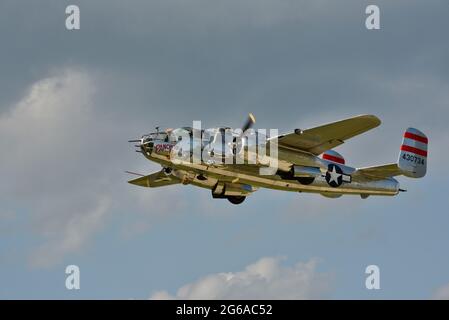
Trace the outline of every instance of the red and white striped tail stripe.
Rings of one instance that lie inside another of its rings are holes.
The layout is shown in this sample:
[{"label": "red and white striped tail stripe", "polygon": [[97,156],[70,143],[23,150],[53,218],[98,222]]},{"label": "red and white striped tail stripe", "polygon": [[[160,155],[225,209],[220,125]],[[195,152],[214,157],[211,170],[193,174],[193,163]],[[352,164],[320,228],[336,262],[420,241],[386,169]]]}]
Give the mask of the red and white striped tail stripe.
[{"label": "red and white striped tail stripe", "polygon": [[401,151],[409,152],[423,157],[427,157],[427,151],[428,139],[423,133],[416,129],[412,128],[408,128],[404,134],[403,138],[403,142],[401,146]]},{"label": "red and white striped tail stripe", "polygon": [[404,138],[411,139],[416,141],[421,142],[425,144],[428,144],[428,138],[424,136],[419,135],[411,132],[406,131],[404,134]]},{"label": "red and white striped tail stripe", "polygon": [[329,150],[325,152],[321,155],[321,157],[324,161],[325,160],[345,165],[345,159],[340,154],[333,150]]}]

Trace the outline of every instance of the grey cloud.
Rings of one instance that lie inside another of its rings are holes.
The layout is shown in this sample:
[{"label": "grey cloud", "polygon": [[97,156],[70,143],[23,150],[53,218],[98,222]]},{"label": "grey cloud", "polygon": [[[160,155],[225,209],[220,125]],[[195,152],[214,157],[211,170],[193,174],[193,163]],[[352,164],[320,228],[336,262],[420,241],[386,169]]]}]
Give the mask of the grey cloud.
[{"label": "grey cloud", "polygon": [[[244,115],[248,110],[264,116],[262,124],[288,128],[294,119],[317,109],[325,112],[336,109],[343,113],[360,113],[375,109],[381,113],[396,107],[398,95],[379,88],[380,84],[396,79],[402,82],[406,77],[424,75],[447,84],[448,65],[445,58],[449,49],[447,42],[441,40],[442,32],[447,29],[446,12],[434,9],[442,1],[435,1],[435,6],[416,1],[378,1],[382,11],[382,31],[371,33],[364,29],[364,7],[369,2],[349,1],[342,3],[323,1],[246,1],[229,1],[213,5],[207,1],[130,1],[125,8],[120,1],[78,1],[82,11],[82,31],[69,33],[62,26],[64,3],[49,7],[40,3],[26,5],[34,15],[20,19],[11,19],[18,15],[26,15],[11,4],[5,11],[3,38],[10,39],[14,29],[15,41],[9,40],[8,48],[21,53],[6,56],[9,74],[23,73],[30,75],[30,69],[43,70],[53,65],[76,64],[107,72],[115,77],[122,77],[129,84],[119,90],[122,95],[132,96],[136,93],[142,97],[128,108],[150,117],[155,109],[184,118],[190,115],[205,120],[214,120],[212,113],[231,125],[239,124],[232,111],[238,111]],[[154,88],[158,89],[146,95],[145,89]],[[151,101],[155,104],[150,108],[144,101]],[[35,28],[42,30],[36,36]],[[124,107],[112,104],[111,108]]]},{"label": "grey cloud", "polygon": [[[340,147],[349,164],[366,165],[394,161],[402,132],[410,124],[429,133],[431,157],[445,160],[448,131],[446,127],[449,76],[449,44],[446,40],[448,6],[445,1],[376,1],[381,9],[381,31],[371,32],[364,29],[364,9],[369,1],[225,1],[215,5],[208,1],[129,1],[124,6],[122,1],[5,1],[0,4],[0,36],[2,43],[0,54],[0,112],[2,140],[0,146],[8,152],[2,158],[2,175],[7,183],[0,186],[5,203],[20,203],[33,218],[33,228],[46,237],[63,243],[60,248],[43,246],[42,251],[54,252],[69,251],[83,245],[86,241],[71,237],[71,225],[82,229],[91,218],[93,226],[82,233],[83,240],[98,231],[113,210],[128,210],[114,203],[115,194],[145,208],[152,197],[144,190],[135,191],[137,199],[130,195],[117,173],[127,169],[150,171],[156,168],[133,154],[124,142],[152,129],[156,125],[176,127],[201,119],[206,126],[224,125],[238,126],[247,112],[255,112],[259,127],[286,130],[296,127],[303,128],[361,113],[375,113],[384,121],[383,127]],[[75,2],[81,9],[81,31],[69,32],[64,29],[64,7]],[[155,221],[153,213],[148,219],[143,215],[130,230],[144,230]],[[166,195],[153,190],[154,198]],[[438,169],[443,168],[443,160],[438,160]],[[163,206],[152,211],[166,211]]]},{"label": "grey cloud", "polygon": [[[149,221],[158,216],[159,211],[168,211],[158,204],[173,193],[146,195],[145,201],[139,199],[139,190],[131,195],[127,193],[126,175],[122,174],[126,164],[125,159],[134,159],[132,149],[126,142],[129,125],[118,126],[114,114],[97,108],[96,93],[101,86],[96,76],[82,69],[64,69],[54,73],[33,84],[23,98],[0,116],[0,149],[7,151],[2,156],[2,163],[0,170],[4,182],[0,187],[3,205],[13,207],[28,218],[28,230],[41,239],[33,249],[29,260],[33,266],[51,266],[61,261],[66,255],[78,252],[96,232],[98,232],[111,214],[122,211],[128,211],[129,221],[136,219],[132,212],[148,206],[148,202],[159,197],[161,201],[153,203],[150,214],[146,211]],[[142,172],[146,173],[150,168],[142,168]],[[2,215],[2,221],[10,215]]]},{"label": "grey cloud", "polygon": [[0,117],[0,132],[3,138],[0,144],[1,149],[6,151],[2,158],[1,174],[8,183],[1,185],[3,202],[19,201],[21,207],[30,212],[29,217],[33,221],[32,228],[51,241],[43,244],[33,255],[32,263],[40,266],[54,264],[66,253],[78,250],[97,228],[109,209],[108,196],[101,189],[104,172],[91,172],[92,164],[93,144],[99,143],[90,137],[88,131],[95,128],[95,120],[92,114],[93,85],[92,80],[85,72],[74,70],[66,70],[41,80],[33,85],[25,97]]}]

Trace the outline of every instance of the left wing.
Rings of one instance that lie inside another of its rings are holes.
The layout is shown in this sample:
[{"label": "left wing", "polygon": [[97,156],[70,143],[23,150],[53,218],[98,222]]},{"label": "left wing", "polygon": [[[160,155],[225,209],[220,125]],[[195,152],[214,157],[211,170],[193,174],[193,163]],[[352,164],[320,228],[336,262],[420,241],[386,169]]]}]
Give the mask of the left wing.
[{"label": "left wing", "polygon": [[180,179],[172,175],[166,175],[163,170],[160,171],[152,174],[128,181],[128,183],[144,187],[160,187],[170,185],[177,184],[181,182]]},{"label": "left wing", "polygon": [[374,115],[361,115],[331,123],[308,129],[303,131],[298,129],[291,133],[283,135],[277,137],[279,147],[282,147],[295,150],[309,152],[315,155],[318,155],[341,144],[346,140],[365,132],[380,125],[381,121]]}]

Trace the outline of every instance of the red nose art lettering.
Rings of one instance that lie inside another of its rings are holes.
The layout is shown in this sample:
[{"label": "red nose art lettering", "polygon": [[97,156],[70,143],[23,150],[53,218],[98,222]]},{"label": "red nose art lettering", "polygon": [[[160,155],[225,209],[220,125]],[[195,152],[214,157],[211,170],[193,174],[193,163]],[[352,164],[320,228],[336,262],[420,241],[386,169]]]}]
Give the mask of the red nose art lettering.
[{"label": "red nose art lettering", "polygon": [[166,152],[170,152],[172,148],[172,145],[170,144],[159,144],[155,146],[155,149],[156,153]]}]

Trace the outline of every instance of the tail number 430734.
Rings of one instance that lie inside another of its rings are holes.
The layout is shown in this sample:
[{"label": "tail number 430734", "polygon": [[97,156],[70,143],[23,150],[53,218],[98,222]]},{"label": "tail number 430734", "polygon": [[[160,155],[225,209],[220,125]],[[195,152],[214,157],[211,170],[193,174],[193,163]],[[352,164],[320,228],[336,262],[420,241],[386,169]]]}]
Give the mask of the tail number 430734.
[{"label": "tail number 430734", "polygon": [[415,163],[424,165],[424,159],[411,154],[405,153],[402,156],[403,159],[407,161],[409,161]]}]

